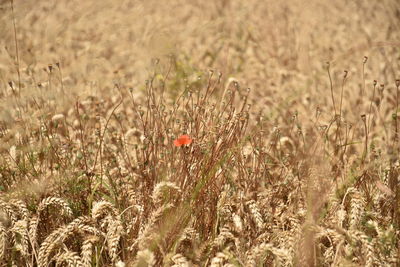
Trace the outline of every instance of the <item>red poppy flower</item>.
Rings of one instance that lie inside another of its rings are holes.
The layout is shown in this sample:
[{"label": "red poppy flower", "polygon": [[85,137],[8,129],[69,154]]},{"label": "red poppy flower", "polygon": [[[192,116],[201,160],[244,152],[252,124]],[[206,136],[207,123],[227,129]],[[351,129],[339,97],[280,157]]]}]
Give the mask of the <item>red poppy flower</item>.
[{"label": "red poppy flower", "polygon": [[174,141],[174,145],[178,147],[182,146],[183,145],[187,145],[191,144],[193,140],[187,135],[181,135],[180,137],[175,140]]}]

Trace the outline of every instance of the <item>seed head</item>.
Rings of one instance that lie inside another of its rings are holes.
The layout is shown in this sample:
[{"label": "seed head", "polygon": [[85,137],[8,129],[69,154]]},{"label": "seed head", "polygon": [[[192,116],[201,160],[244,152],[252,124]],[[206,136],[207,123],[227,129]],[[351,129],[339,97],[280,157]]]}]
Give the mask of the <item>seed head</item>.
[{"label": "seed head", "polygon": [[366,122],[366,114],[362,114],[361,117],[362,121],[365,122]]}]

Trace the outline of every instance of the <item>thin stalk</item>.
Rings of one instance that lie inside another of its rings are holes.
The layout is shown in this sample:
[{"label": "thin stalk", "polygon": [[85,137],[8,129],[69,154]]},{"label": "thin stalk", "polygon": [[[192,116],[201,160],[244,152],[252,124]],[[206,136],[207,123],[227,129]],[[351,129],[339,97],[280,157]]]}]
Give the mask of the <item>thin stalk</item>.
[{"label": "thin stalk", "polygon": [[345,69],[342,83],[341,94],[340,100],[339,113],[340,118],[342,114],[342,105],[343,99],[344,87],[348,73],[347,69],[346,71]]},{"label": "thin stalk", "polygon": [[346,70],[345,69],[344,74],[341,89],[340,103],[339,108],[339,118],[337,122],[338,128],[337,134],[339,138],[339,145],[342,146],[342,139],[340,129],[341,129],[342,113],[342,108],[343,98],[344,88],[347,76],[348,75],[348,71]]},{"label": "thin stalk", "polygon": [[[396,121],[395,123],[396,127],[395,137],[396,143],[398,140],[398,116],[397,116],[399,105],[399,93],[400,81],[398,78],[396,81]],[[398,154],[400,148],[398,146],[397,150]],[[383,85],[381,85],[382,87],[383,89]]]},{"label": "thin stalk", "polygon": [[399,103],[399,85],[396,81],[396,114],[398,113]]},{"label": "thin stalk", "polygon": [[366,119],[366,115],[364,114],[360,116],[362,117],[361,118],[364,124],[365,134],[365,140],[364,149],[362,157],[362,164],[364,164],[366,156],[367,156],[368,150],[368,129]]},{"label": "thin stalk", "polygon": [[363,86],[361,94],[363,96],[365,92],[365,86],[366,88],[365,83],[365,64],[367,63],[368,57],[366,56],[364,56],[363,61],[362,70],[362,74]]},{"label": "thin stalk", "polygon": [[374,80],[373,89],[373,94],[372,98],[370,102],[369,112],[368,121],[368,135],[370,132],[371,123],[372,109],[372,105],[375,98],[375,94],[376,86],[377,82],[375,81]]},{"label": "thin stalk", "polygon": [[61,88],[62,93],[65,94],[64,88],[63,77],[61,67],[59,62],[57,62],[56,65],[59,71],[60,78]]},{"label": "thin stalk", "polygon": [[333,84],[330,72],[330,64],[331,63],[327,62],[327,70],[329,78],[330,84],[331,95],[333,107],[334,109],[335,118],[337,114],[336,110],[334,97],[333,92]]},{"label": "thin stalk", "polygon": [[12,0],[10,0],[11,8],[12,12],[13,24],[14,35],[15,47],[16,59],[16,63],[18,78],[18,83],[19,93],[20,95],[21,87],[21,79],[20,70],[19,51],[17,37],[17,33],[15,16],[14,11],[14,1]]}]

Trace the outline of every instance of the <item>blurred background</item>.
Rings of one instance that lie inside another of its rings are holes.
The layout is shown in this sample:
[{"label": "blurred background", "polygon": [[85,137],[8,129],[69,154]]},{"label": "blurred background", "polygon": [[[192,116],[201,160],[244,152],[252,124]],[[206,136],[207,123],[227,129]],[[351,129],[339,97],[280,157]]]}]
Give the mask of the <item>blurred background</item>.
[{"label": "blurred background", "polygon": [[[165,1],[104,0],[100,1],[50,0],[46,1],[14,1],[14,11],[19,49],[19,58],[23,81],[32,78],[26,73],[33,73],[38,81],[47,80],[47,76],[41,69],[57,62],[61,64],[64,77],[71,91],[76,86],[81,93],[83,88],[96,86],[103,87],[115,80],[135,85],[142,84],[151,70],[151,59],[158,58],[166,65],[166,55],[175,55],[185,67],[202,71],[212,68],[222,72],[225,78],[232,76],[245,86],[253,88],[253,96],[280,95],[288,89],[293,96],[304,93],[305,88],[313,84],[312,89],[322,90],[326,83],[325,63],[331,60],[331,66],[341,73],[345,69],[354,73],[360,69],[365,55],[370,58],[366,79],[393,80],[399,64],[400,4],[397,0],[369,1],[302,1],[298,0],[278,1],[242,1],[238,0],[194,1],[175,0]],[[10,1],[2,0],[0,4],[0,79],[4,90],[10,79],[17,80],[15,65],[15,45],[13,23]],[[370,73],[380,74],[373,78]]]}]

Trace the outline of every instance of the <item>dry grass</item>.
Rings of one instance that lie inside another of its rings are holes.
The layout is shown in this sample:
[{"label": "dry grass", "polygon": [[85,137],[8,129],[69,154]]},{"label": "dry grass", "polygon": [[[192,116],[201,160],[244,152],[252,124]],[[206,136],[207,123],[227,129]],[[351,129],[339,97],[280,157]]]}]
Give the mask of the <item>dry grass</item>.
[{"label": "dry grass", "polygon": [[[393,0],[377,2],[353,1],[246,1],[232,0],[210,1],[110,1],[6,1],[0,1],[0,161],[0,266],[364,266],[397,266],[400,261],[399,119],[400,67],[400,4]],[[173,141],[184,133],[194,139],[190,145],[175,147]]]}]

